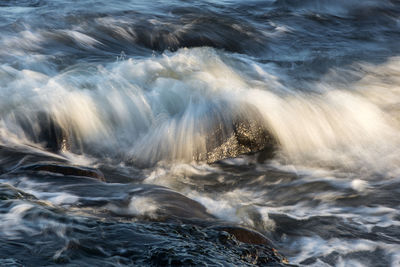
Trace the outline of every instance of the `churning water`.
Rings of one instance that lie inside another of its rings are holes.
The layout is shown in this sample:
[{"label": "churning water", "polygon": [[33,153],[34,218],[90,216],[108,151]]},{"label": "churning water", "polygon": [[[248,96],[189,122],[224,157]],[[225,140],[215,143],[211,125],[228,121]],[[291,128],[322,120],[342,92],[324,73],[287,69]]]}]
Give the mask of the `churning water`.
[{"label": "churning water", "polygon": [[290,264],[310,266],[400,266],[400,2],[396,0],[336,1],[321,0],[207,1],[0,0],[0,266],[48,266],[59,264],[75,266],[180,265],[213,266],[285,264],[285,259],[261,253],[264,248],[222,231],[226,227],[244,227],[263,233]]}]

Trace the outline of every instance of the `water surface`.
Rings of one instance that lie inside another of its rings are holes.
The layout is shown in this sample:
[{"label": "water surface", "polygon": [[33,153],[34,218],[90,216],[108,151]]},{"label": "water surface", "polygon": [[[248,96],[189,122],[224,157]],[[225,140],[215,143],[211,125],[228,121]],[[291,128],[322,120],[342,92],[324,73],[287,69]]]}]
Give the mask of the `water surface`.
[{"label": "water surface", "polygon": [[[268,257],[258,251],[259,259],[253,258],[255,246],[239,241],[214,227],[221,225],[241,225],[268,236],[275,248],[293,264],[308,266],[400,266],[400,77],[400,3],[394,0],[340,1],[311,0],[241,1],[185,1],[13,0],[0,3],[0,265],[49,266],[56,264],[87,266],[166,265],[236,266],[266,264]],[[262,127],[275,142],[268,152],[236,156],[231,143],[237,121],[248,122],[256,134]],[[229,158],[217,161],[221,153]]]}]

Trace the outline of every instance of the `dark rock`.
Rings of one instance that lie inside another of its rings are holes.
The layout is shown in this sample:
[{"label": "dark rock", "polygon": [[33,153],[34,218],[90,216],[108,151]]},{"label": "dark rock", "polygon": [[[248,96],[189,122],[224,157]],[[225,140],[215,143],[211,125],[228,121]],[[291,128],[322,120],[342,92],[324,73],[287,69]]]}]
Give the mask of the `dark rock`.
[{"label": "dark rock", "polygon": [[46,162],[51,162],[55,164],[66,164],[67,160],[63,158],[59,157],[55,157],[46,153],[42,153],[40,150],[32,149],[28,146],[24,147],[8,147],[0,145],[0,175],[6,173],[16,170],[22,166],[26,166]]},{"label": "dark rock", "polygon": [[277,142],[273,136],[265,126],[259,113],[250,107],[251,111],[247,114],[253,114],[250,116],[237,115],[231,122],[231,127],[227,127],[225,124],[221,123],[214,125],[208,136],[206,143],[207,151],[207,155],[200,155],[199,160],[204,160],[211,163],[228,158],[233,158],[245,154],[252,154],[258,152],[262,152],[259,156],[261,160],[264,160],[272,157],[277,146]]},{"label": "dark rock", "polygon": [[35,114],[23,115],[18,115],[17,120],[22,129],[27,137],[36,143],[42,144],[45,149],[52,152],[58,152],[68,150],[70,149],[70,144],[69,135],[66,129],[63,128],[51,115],[47,113],[42,111]]},{"label": "dark rock", "polygon": [[73,166],[56,164],[48,163],[37,163],[39,164],[34,164],[21,167],[15,171],[41,171],[48,172],[70,176],[80,176],[85,177],[94,178],[101,181],[105,181],[105,178],[101,171],[93,168],[78,166]]},{"label": "dark rock", "polygon": [[272,242],[266,237],[262,234],[254,230],[253,230],[238,226],[221,225],[219,226],[215,226],[211,228],[222,232],[220,236],[220,242],[237,246],[238,245],[231,237],[240,242],[250,245],[247,250],[243,250],[242,253],[243,253],[242,257],[248,261],[254,264],[261,265],[274,263],[288,264],[288,260],[279,254],[277,250],[273,248]]},{"label": "dark rock", "polygon": [[24,192],[10,185],[6,184],[0,184],[0,200],[20,199],[36,200],[36,198],[34,196]]},{"label": "dark rock", "polygon": [[272,246],[272,242],[268,240],[265,236],[258,232],[253,230],[237,226],[219,226],[214,229],[216,229],[227,232],[232,235],[239,241],[244,243],[260,245],[267,245]]},{"label": "dark rock", "polygon": [[[146,219],[159,221],[182,222],[194,222],[200,221],[207,222],[215,220],[214,216],[207,212],[206,208],[202,204],[168,188],[156,185],[145,185],[128,185],[131,188],[129,193],[124,200],[113,201],[112,204],[115,208],[111,209],[112,213],[115,215],[130,217],[142,217]],[[129,206],[133,198],[139,198],[143,197],[147,199],[142,205],[154,205],[154,210],[148,213],[146,212],[142,215],[138,215],[133,213],[129,210]]]},{"label": "dark rock", "polygon": [[207,210],[203,205],[198,202],[187,197],[179,193],[168,190],[159,190],[159,192],[153,196],[155,200],[156,199],[159,204],[160,202],[161,214],[162,214],[170,218],[177,218],[181,220],[214,220],[215,218],[214,216],[207,212]]},{"label": "dark rock", "polygon": [[70,145],[68,133],[63,129],[59,123],[52,118],[49,114],[43,113],[38,113],[38,120],[40,131],[38,137],[38,142],[45,142],[45,148],[53,152],[65,151],[70,149]]}]

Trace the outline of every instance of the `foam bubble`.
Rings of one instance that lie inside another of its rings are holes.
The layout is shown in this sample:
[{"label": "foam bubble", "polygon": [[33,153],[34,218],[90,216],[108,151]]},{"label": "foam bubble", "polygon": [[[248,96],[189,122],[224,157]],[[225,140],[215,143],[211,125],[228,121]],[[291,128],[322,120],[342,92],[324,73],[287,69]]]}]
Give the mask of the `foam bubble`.
[{"label": "foam bubble", "polygon": [[369,182],[365,181],[359,179],[355,179],[351,181],[351,187],[355,190],[361,192],[368,188],[368,183]]}]

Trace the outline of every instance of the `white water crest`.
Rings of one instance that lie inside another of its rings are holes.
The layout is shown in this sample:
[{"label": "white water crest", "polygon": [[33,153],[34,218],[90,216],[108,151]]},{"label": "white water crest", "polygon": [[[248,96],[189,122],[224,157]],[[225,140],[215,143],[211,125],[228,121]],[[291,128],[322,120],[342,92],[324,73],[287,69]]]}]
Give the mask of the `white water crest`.
[{"label": "white water crest", "polygon": [[398,118],[400,59],[395,57],[376,67],[361,63],[349,68],[348,72],[357,77],[351,81],[341,79],[340,75],[333,70],[326,76],[337,77],[338,82],[331,78],[308,84],[310,91],[302,91],[286,86],[283,81],[290,78],[284,73],[280,73],[273,63],[260,64],[249,57],[238,54],[231,54],[210,48],[191,48],[146,59],[129,59],[103,65],[91,63],[78,64],[57,74],[43,73],[26,69],[18,70],[8,65],[2,65],[0,69],[1,97],[1,142],[33,143],[32,134],[27,134],[28,127],[37,137],[41,132],[37,114],[42,111],[50,115],[70,136],[75,151],[113,157],[117,155],[124,161],[152,163],[162,160],[177,160],[192,161],[207,152],[207,140],[215,124],[229,132],[235,117],[240,116],[242,120],[260,119],[279,143],[279,155],[293,163],[309,165],[342,165],[353,168],[363,165],[378,171],[397,170],[398,154],[396,147],[400,144]]}]

